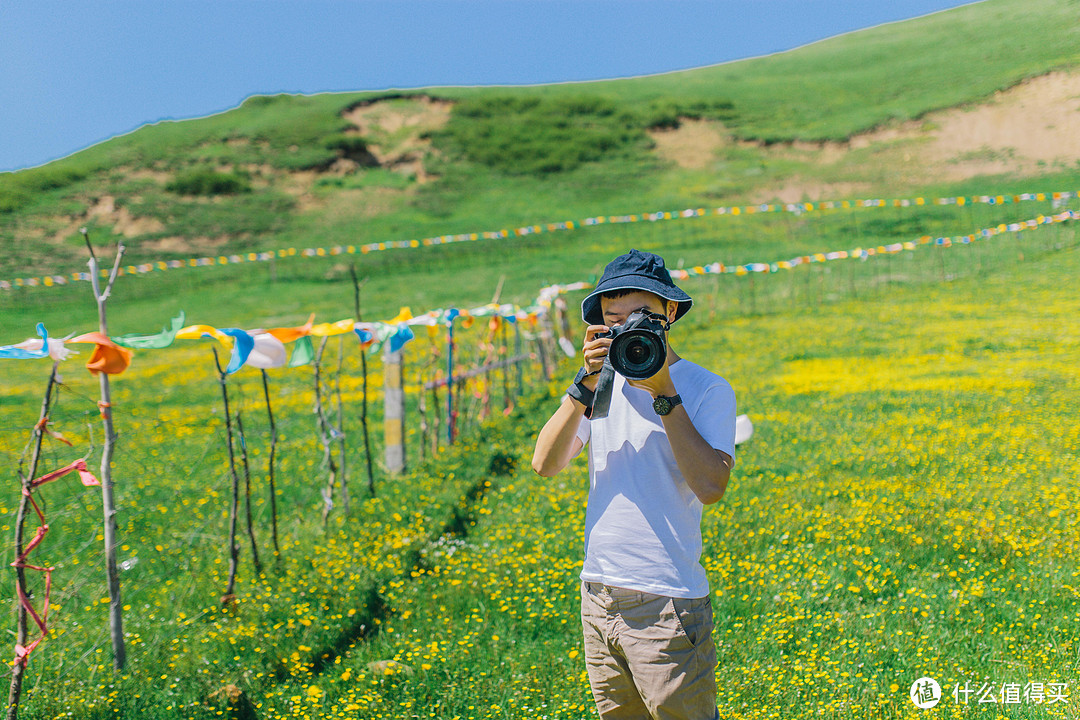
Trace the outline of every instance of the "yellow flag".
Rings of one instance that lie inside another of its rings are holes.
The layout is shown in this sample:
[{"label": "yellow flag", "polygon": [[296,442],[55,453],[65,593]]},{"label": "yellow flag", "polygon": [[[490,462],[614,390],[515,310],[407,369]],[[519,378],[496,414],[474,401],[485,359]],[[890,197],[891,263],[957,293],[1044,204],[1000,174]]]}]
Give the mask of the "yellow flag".
[{"label": "yellow flag", "polygon": [[414,317],[411,312],[410,308],[406,307],[401,307],[397,316],[391,320],[385,321],[389,324],[396,324],[408,321]]},{"label": "yellow flag", "polygon": [[347,333],[352,331],[355,324],[354,319],[351,318],[331,323],[322,323],[311,326],[310,335],[321,337],[338,335]]},{"label": "yellow flag", "polygon": [[180,329],[176,335],[177,339],[198,339],[204,335],[210,335],[224,344],[228,344],[232,341],[228,336],[214,327],[207,325],[193,325]]}]

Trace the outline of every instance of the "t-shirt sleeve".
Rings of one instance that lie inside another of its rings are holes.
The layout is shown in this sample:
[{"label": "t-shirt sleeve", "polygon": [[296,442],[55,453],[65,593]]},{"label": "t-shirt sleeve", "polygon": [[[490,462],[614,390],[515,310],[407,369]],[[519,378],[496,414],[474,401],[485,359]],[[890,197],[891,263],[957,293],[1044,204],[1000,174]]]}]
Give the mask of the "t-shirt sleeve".
[{"label": "t-shirt sleeve", "polygon": [[586,418],[582,418],[579,425],[575,436],[581,441],[583,447],[587,445],[591,435],[590,420]]},{"label": "t-shirt sleeve", "polygon": [[725,452],[731,457],[735,456],[736,401],[734,391],[728,383],[722,381],[709,387],[706,391],[692,419],[695,428],[712,448]]}]

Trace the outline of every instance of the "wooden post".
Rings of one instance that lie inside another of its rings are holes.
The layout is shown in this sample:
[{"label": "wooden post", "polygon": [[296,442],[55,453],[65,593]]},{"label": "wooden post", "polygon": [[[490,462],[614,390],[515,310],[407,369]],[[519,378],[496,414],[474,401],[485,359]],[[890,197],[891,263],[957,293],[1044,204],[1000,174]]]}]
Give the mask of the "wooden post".
[{"label": "wooden post", "polygon": [[420,457],[419,461],[422,466],[425,463],[429,438],[429,428],[427,419],[426,396],[427,394],[422,385],[418,400],[418,410],[420,417],[421,440],[420,443]]},{"label": "wooden post", "polygon": [[[109,596],[109,620],[114,670],[121,671],[126,663],[126,649],[123,630],[123,608],[117,559],[117,534],[116,509],[111,468],[114,449],[117,436],[113,424],[109,375],[104,372],[99,372],[100,398],[99,404],[104,430],[104,445],[102,457],[100,478],[103,502],[103,535]],[[104,290],[100,290],[99,267],[86,228],[80,228],[91,256],[88,263],[93,292],[97,303],[99,319],[99,332],[107,338],[106,304],[120,269],[120,263],[125,249],[122,243],[118,244],[113,267]]]},{"label": "wooden post", "polygon": [[456,433],[456,417],[454,403],[454,357],[455,347],[454,324],[455,317],[449,318],[448,333],[447,378],[447,439],[448,445],[453,445]]},{"label": "wooden post", "polygon": [[261,574],[262,567],[257,548],[257,544],[254,532],[251,508],[251,495],[250,472],[245,436],[242,424],[242,413],[238,410],[236,417],[237,430],[241,452],[241,459],[244,471],[245,485],[245,502],[246,524],[253,563],[256,574]]},{"label": "wooden post", "polygon": [[235,466],[235,462],[232,435],[232,422],[230,413],[226,380],[227,376],[220,363],[216,346],[213,350],[215,366],[218,373],[219,383],[223,394],[224,412],[227,434],[228,455],[232,481],[228,543],[230,560],[229,571],[226,590],[221,599],[223,605],[229,605],[234,598],[235,581],[238,567],[239,555],[239,546],[236,539],[238,509],[239,481]]},{"label": "wooden post", "polygon": [[385,460],[388,471],[392,474],[400,474],[406,469],[405,440],[405,418],[403,376],[403,350],[391,352],[388,345],[383,354],[384,372],[384,424]]},{"label": "wooden post", "polygon": [[554,306],[556,310],[558,321],[558,328],[561,337],[573,343],[574,339],[571,335],[571,330],[567,305],[563,297],[559,296],[554,299]]},{"label": "wooden post", "polygon": [[548,342],[553,339],[551,311],[540,314],[537,330],[537,340],[546,381],[551,379],[553,371],[553,365],[558,362],[550,355],[554,352],[553,345]]},{"label": "wooden post", "polygon": [[536,334],[532,337],[536,344],[537,354],[541,367],[541,371],[545,381],[550,381],[552,374],[548,360],[547,351],[540,335],[541,331],[538,326]]},{"label": "wooden post", "polygon": [[438,393],[438,385],[436,384],[431,388],[432,398],[432,405],[434,412],[434,419],[433,428],[431,436],[431,452],[433,457],[437,456],[439,451],[439,436],[441,429],[441,418],[440,399]]},{"label": "wooden post", "polygon": [[328,337],[323,337],[313,363],[314,371],[315,404],[314,412],[321,442],[324,449],[324,463],[328,466],[329,474],[326,485],[322,490],[322,496],[324,503],[322,516],[324,525],[328,522],[329,515],[333,508],[333,493],[337,477],[337,469],[332,446],[332,428],[323,408],[321,388],[321,363]]},{"label": "wooden post", "polygon": [[[362,431],[364,442],[369,495],[374,498],[376,493],[373,472],[373,466],[368,425],[368,372],[365,348],[361,348],[362,387],[361,420]],[[354,287],[354,311],[357,323],[361,321],[360,300],[360,288],[362,283],[358,280],[354,265],[350,265],[350,272]]]},{"label": "wooden post", "polygon": [[506,326],[508,322],[506,318],[500,317],[498,357],[502,363],[501,373],[502,377],[504,414],[508,414],[512,407],[513,403],[511,399],[509,375],[510,370],[509,364],[505,362],[509,359],[507,334],[506,333]]},{"label": "wooden post", "polygon": [[264,368],[261,372],[271,438],[268,467],[268,476],[272,522],[272,539],[276,556],[280,559],[280,552],[278,536],[275,477],[274,473],[276,446],[278,437],[269,394],[267,373]]},{"label": "wooden post", "polygon": [[525,360],[521,359],[522,353],[522,340],[520,326],[520,319],[514,323],[514,331],[515,357],[519,358],[515,361],[516,377],[516,397],[520,397],[524,394],[523,383],[523,373],[522,364]]},{"label": "wooden post", "polygon": [[338,362],[334,378],[334,384],[336,407],[336,426],[340,465],[340,484],[342,495],[343,511],[348,514],[350,505],[347,481],[347,469],[346,436],[343,425],[343,419],[344,415],[340,380],[342,371],[343,359],[343,338],[339,335]]},{"label": "wooden post", "polygon": [[[54,362],[44,397],[38,423],[34,430],[34,447],[28,472],[22,478],[22,492],[15,525],[15,544],[14,553],[16,558],[21,557],[23,552],[23,536],[25,519],[29,509],[29,483],[35,478],[39,462],[45,425],[48,421],[49,410],[52,399],[52,390],[55,384],[59,362]],[[21,691],[25,670],[26,662],[16,662],[12,670],[12,674],[6,720],[16,720],[21,697]],[[25,647],[28,639],[28,620],[27,611],[21,602],[17,602],[17,617],[16,644]],[[27,587],[24,567],[18,566],[16,570],[16,583],[23,596],[29,597],[31,593]],[[47,344],[43,344],[43,349],[47,350]]]}]

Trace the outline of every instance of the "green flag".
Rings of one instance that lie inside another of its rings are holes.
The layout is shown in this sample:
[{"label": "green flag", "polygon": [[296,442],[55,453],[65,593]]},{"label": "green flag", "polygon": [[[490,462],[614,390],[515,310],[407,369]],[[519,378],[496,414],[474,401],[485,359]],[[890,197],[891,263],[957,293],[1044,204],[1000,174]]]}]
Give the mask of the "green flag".
[{"label": "green flag", "polygon": [[313,344],[310,336],[303,336],[296,340],[292,354],[287,367],[299,367],[311,363],[314,357],[314,353]]},{"label": "green flag", "polygon": [[111,337],[112,341],[121,346],[138,349],[160,349],[170,346],[173,342],[178,331],[185,325],[185,314],[182,310],[178,317],[172,318],[170,327],[163,328],[162,332],[155,335],[137,335],[131,334],[119,337]]}]

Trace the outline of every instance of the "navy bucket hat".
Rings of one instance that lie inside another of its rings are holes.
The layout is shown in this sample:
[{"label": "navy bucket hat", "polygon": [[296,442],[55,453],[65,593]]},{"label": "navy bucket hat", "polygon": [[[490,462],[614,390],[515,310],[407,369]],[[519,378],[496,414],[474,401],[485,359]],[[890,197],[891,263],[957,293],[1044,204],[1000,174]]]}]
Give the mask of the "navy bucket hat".
[{"label": "navy bucket hat", "polygon": [[590,325],[604,325],[600,301],[601,294],[621,290],[642,290],[654,293],[665,300],[677,301],[678,305],[675,317],[676,322],[690,309],[692,302],[690,296],[674,284],[662,258],[655,254],[632,249],[629,252],[614,259],[606,267],[595,289],[582,301],[582,319]]}]

